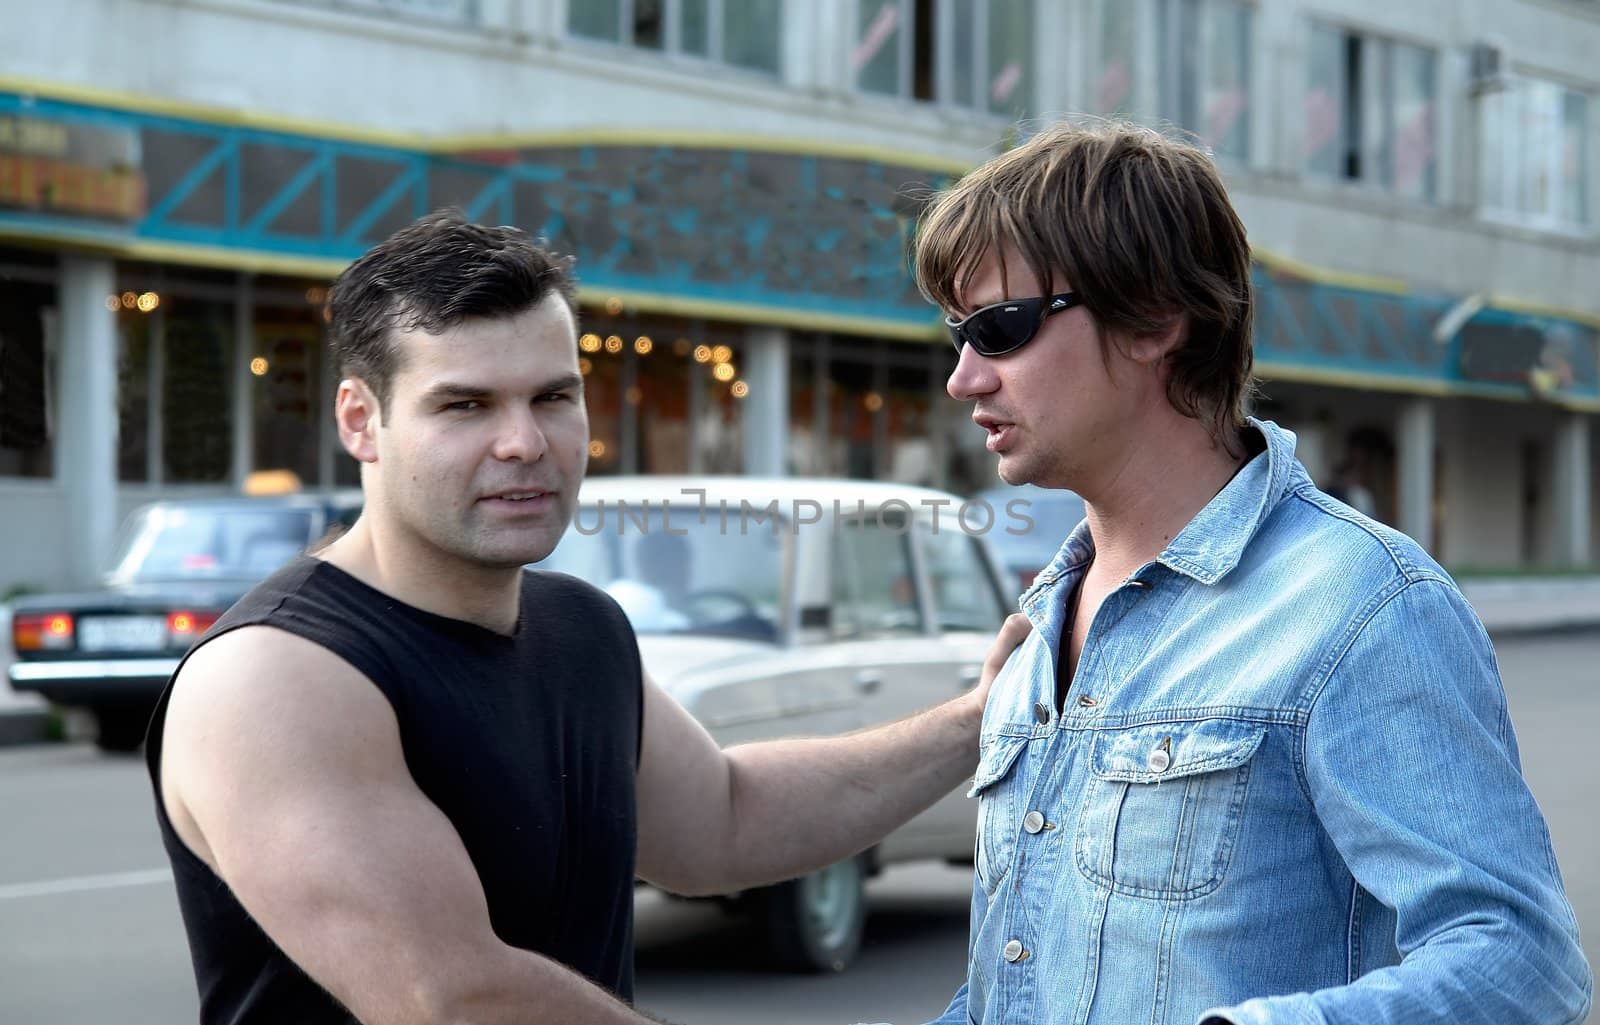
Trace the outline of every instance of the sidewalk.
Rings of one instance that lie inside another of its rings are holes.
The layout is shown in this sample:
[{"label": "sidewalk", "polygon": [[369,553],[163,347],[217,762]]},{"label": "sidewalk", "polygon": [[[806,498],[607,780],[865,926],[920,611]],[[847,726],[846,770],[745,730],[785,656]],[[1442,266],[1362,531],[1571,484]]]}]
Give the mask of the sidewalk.
[{"label": "sidewalk", "polygon": [[[1497,639],[1518,635],[1600,628],[1600,576],[1570,577],[1488,578],[1467,580],[1460,585],[1492,636]],[[50,723],[49,706],[35,696],[13,694],[4,676],[0,675],[0,746],[40,742],[47,738]],[[0,605],[0,674],[10,663],[10,611]]]}]

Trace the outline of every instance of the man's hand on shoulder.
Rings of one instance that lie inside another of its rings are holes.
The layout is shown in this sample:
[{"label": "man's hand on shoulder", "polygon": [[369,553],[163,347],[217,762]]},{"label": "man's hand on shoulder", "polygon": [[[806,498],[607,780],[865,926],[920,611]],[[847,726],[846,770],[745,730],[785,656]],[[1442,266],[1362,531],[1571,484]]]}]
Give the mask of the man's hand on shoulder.
[{"label": "man's hand on shoulder", "polygon": [[1032,628],[1032,623],[1027,616],[1019,612],[1010,614],[1003,623],[985,656],[979,682],[968,695],[976,707],[977,714],[980,719],[994,681],[1010,658],[1026,639]]}]

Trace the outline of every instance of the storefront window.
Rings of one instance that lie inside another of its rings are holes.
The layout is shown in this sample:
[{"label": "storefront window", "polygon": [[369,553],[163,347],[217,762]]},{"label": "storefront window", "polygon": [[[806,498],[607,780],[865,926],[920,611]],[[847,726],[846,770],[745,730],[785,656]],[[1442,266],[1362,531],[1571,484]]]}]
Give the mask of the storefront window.
[{"label": "storefront window", "polygon": [[50,335],[56,298],[54,286],[0,277],[0,477],[49,478],[53,472],[52,457],[54,368]]},{"label": "storefront window", "polygon": [[825,457],[817,442],[816,418],[817,404],[816,372],[818,360],[807,339],[792,339],[789,378],[789,428],[787,460],[789,473],[798,476],[817,476],[825,473]]},{"label": "storefront window", "polygon": [[255,312],[254,347],[250,360],[252,386],[253,444],[252,470],[288,470],[306,487],[319,483],[318,449],[325,391],[322,379],[325,351],[321,318],[308,303],[285,306],[258,306]]},{"label": "storefront window", "polygon": [[643,331],[630,339],[635,363],[635,386],[638,447],[637,473],[682,474],[689,472],[689,375],[693,366],[691,340],[684,334],[654,336]]},{"label": "storefront window", "polygon": [[888,479],[896,482],[927,486],[933,484],[936,474],[931,436],[931,374],[924,346],[894,345],[890,347],[884,411],[887,449],[881,461]]},{"label": "storefront window", "polygon": [[[730,325],[708,325],[695,335],[696,343],[692,356],[698,366],[690,372],[702,375],[699,387],[702,399],[695,434],[695,443],[701,471],[714,474],[738,474],[744,471],[743,406],[751,397],[748,384],[743,378],[743,329]],[[780,396],[767,396],[756,401],[782,401]]]},{"label": "storefront window", "polygon": [[871,363],[860,361],[863,346],[857,345],[852,359],[835,354],[829,361],[827,385],[829,394],[829,475],[869,479],[876,476],[875,444],[875,420],[882,410],[885,398],[874,389],[875,369]]},{"label": "storefront window", "polygon": [[232,455],[231,393],[234,344],[234,303],[209,300],[186,299],[180,296],[162,300],[167,307],[164,366],[162,375],[163,459],[167,483],[220,483],[229,480]]},{"label": "storefront window", "polygon": [[117,314],[120,351],[118,366],[118,400],[119,422],[118,453],[118,480],[128,483],[140,483],[149,481],[150,453],[151,384],[153,353],[158,313],[145,314],[134,310],[122,310]]},{"label": "storefront window", "polygon": [[[579,366],[583,375],[590,436],[588,471],[594,475],[614,474],[621,471],[623,446],[622,425],[624,338],[617,330],[604,334],[589,329],[580,338]],[[603,328],[616,326],[599,324]]]}]

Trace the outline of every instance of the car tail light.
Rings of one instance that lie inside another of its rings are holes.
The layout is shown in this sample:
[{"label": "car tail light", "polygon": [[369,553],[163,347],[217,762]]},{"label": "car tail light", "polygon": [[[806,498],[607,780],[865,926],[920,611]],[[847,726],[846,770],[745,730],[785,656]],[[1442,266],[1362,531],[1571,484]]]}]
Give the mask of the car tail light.
[{"label": "car tail light", "polygon": [[174,611],[168,614],[168,633],[170,642],[175,646],[187,646],[200,638],[218,619],[218,614],[209,612]]},{"label": "car tail light", "polygon": [[66,613],[18,613],[13,618],[13,643],[16,651],[57,651],[70,650],[74,647],[75,627],[73,617]]}]

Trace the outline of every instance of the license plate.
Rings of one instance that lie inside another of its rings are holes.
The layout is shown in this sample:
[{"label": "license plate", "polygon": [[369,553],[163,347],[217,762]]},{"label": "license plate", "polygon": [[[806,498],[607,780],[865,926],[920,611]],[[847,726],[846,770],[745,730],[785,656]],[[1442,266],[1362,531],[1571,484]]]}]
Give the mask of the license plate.
[{"label": "license plate", "polygon": [[165,650],[168,645],[168,627],[166,616],[117,616],[113,617],[86,617],[78,623],[79,649],[85,651],[129,651],[148,652]]}]

